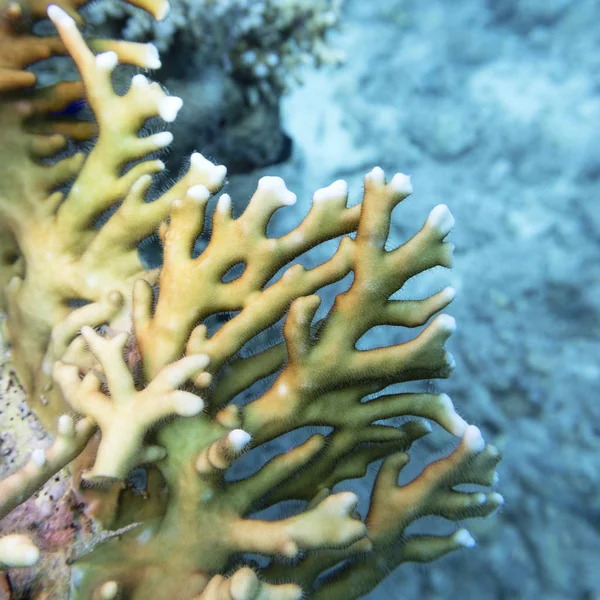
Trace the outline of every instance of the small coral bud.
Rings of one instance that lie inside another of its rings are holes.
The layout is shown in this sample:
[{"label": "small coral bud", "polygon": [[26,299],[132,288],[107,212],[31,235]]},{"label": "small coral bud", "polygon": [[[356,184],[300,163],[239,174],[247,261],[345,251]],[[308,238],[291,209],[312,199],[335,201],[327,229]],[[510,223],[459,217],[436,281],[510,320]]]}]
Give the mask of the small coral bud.
[{"label": "small coral bud", "polygon": [[212,380],[212,375],[207,372],[201,372],[194,380],[194,384],[199,388],[203,389],[207,387],[211,384]]},{"label": "small coral bud", "polygon": [[441,238],[445,237],[452,229],[455,223],[454,217],[447,206],[442,204],[433,208],[428,217],[426,223],[428,226],[437,231]]},{"label": "small coral bud", "polygon": [[297,556],[299,552],[299,549],[296,543],[292,541],[288,541],[283,544],[281,548],[281,552],[282,556],[289,558],[293,558]]},{"label": "small coral bud", "polygon": [[214,190],[222,185],[226,176],[227,170],[224,165],[215,165],[201,154],[197,152],[195,152],[190,156],[191,166],[198,175],[202,176],[205,180],[205,185],[210,189]]},{"label": "small coral bud", "polygon": [[446,393],[440,395],[439,400],[446,413],[446,419],[449,423],[450,432],[457,437],[462,437],[467,429],[468,425],[455,411],[455,409],[451,399]]},{"label": "small coral bud", "polygon": [[158,461],[164,459],[167,455],[166,449],[160,446],[155,445],[151,445],[144,448],[141,454],[140,459],[140,463],[153,463]]},{"label": "small coral bud", "polygon": [[289,206],[295,204],[297,197],[294,193],[288,190],[283,179],[279,177],[271,176],[263,176],[258,183],[257,192],[276,198],[281,204]]},{"label": "small coral bud", "polygon": [[236,572],[230,579],[231,596],[234,600],[239,599],[252,598],[256,598],[260,591],[261,584],[256,574],[248,567],[244,567]]},{"label": "small coral bud", "polygon": [[482,505],[486,503],[487,501],[487,497],[485,493],[481,492],[482,493],[477,493],[473,498],[474,503],[478,505]]},{"label": "small coral bud", "polygon": [[269,69],[267,65],[261,62],[262,63],[257,63],[253,68],[253,72],[255,76],[259,79],[262,79],[268,76],[269,72]]},{"label": "small coral bud", "polygon": [[229,214],[231,210],[231,197],[227,194],[223,194],[219,199],[216,207],[219,213],[224,214]]},{"label": "small coral bud", "polygon": [[100,69],[108,71],[112,71],[116,67],[118,63],[118,58],[117,54],[113,51],[107,51],[96,56],[95,59],[96,66]]},{"label": "small coral bud", "polygon": [[337,180],[329,186],[316,191],[313,196],[313,203],[322,202],[330,200],[347,199],[348,193],[348,184],[343,180]]},{"label": "small coral bud", "polygon": [[446,355],[446,362],[449,369],[454,370],[456,366],[456,361],[453,355],[449,352],[447,352]]},{"label": "small coral bud", "polygon": [[359,501],[358,497],[355,493],[351,492],[342,492],[336,495],[338,508],[341,514],[347,514],[353,511],[357,506]]},{"label": "small coral bud", "polygon": [[32,452],[31,459],[37,467],[43,467],[46,462],[46,455],[45,450],[41,449],[36,449]]},{"label": "small coral bud", "polygon": [[454,533],[452,538],[457,544],[459,546],[466,548],[472,548],[476,545],[476,541],[469,532],[465,529],[461,529]]},{"label": "small coral bud", "polygon": [[160,5],[154,12],[154,16],[157,21],[161,21],[164,20],[170,11],[170,5],[168,1],[164,0]]},{"label": "small coral bud", "polygon": [[179,111],[183,105],[183,101],[181,98],[174,96],[169,96],[162,99],[159,103],[158,108],[159,116],[166,122],[173,122],[176,118]]},{"label": "small coral bud", "polygon": [[210,193],[208,189],[203,185],[199,184],[193,186],[188,189],[186,195],[192,199],[198,201],[202,201],[206,200],[210,197]]},{"label": "small coral bud", "polygon": [[496,505],[497,507],[494,512],[498,510],[505,504],[505,500],[503,496],[496,492],[494,492],[488,495],[488,502],[491,504]]},{"label": "small coral bud", "polygon": [[75,27],[75,23],[74,19],[67,14],[63,9],[56,5],[50,5],[47,9],[47,14],[49,18],[56,26],[65,27]]},{"label": "small coral bud", "polygon": [[64,415],[60,416],[58,420],[58,434],[62,437],[70,438],[74,437],[75,433],[75,427],[73,419],[70,415]]},{"label": "small coral bud", "polygon": [[241,429],[235,429],[228,434],[228,440],[231,445],[232,451],[237,454],[243,450],[245,446],[247,446],[251,439],[251,435],[243,430]]},{"label": "small coral bud", "polygon": [[115,600],[119,591],[118,585],[116,581],[108,581],[101,586],[99,593],[99,600]]},{"label": "small coral bud", "polygon": [[5,565],[9,567],[27,567],[32,566],[38,562],[40,557],[40,553],[38,549],[27,536],[19,534],[13,534],[0,538],[0,565]]},{"label": "small coral bud", "polygon": [[437,317],[435,321],[437,326],[440,330],[450,334],[454,333],[456,329],[456,322],[455,318],[451,316],[446,314],[442,314]]},{"label": "small coral bud", "polygon": [[274,67],[278,65],[280,61],[278,55],[272,52],[271,52],[266,55],[265,59],[266,65],[267,63],[270,67]]},{"label": "small coral bud", "polygon": [[141,66],[151,69],[160,69],[162,65],[159,54],[158,49],[151,43],[146,44],[146,57]]},{"label": "small coral bud", "polygon": [[370,171],[365,177],[365,183],[369,183],[385,185],[385,176],[384,172],[382,168],[377,166]]},{"label": "small coral bud", "polygon": [[463,443],[467,448],[469,450],[474,453],[478,453],[483,451],[485,447],[485,442],[479,429],[475,425],[471,425],[467,427],[463,436]]},{"label": "small coral bud", "polygon": [[175,402],[175,412],[181,416],[187,416],[189,417],[198,415],[204,409],[204,401],[198,395],[183,391],[172,392]]},{"label": "small coral bud", "polygon": [[53,367],[54,362],[51,358],[45,357],[42,363],[42,372],[46,375],[51,375]]},{"label": "small coral bud", "polygon": [[256,52],[252,50],[247,50],[240,57],[242,64],[249,66],[253,65],[256,62],[257,58]]},{"label": "small coral bud", "polygon": [[456,289],[452,287],[448,287],[444,288],[441,293],[442,293],[444,297],[444,301],[448,304],[454,300],[457,294]]},{"label": "small coral bud", "polygon": [[172,143],[173,139],[173,134],[170,132],[162,132],[151,136],[152,141],[156,144],[157,147],[162,148],[166,147]]},{"label": "small coral bud", "polygon": [[392,179],[389,184],[389,187],[397,194],[404,198],[413,193],[413,189],[410,176],[401,173],[397,173]]},{"label": "small coral bud", "polygon": [[8,15],[11,19],[19,19],[22,15],[22,7],[18,4],[15,2],[11,2],[8,7],[7,11]]},{"label": "small coral bud", "polygon": [[493,458],[499,457],[500,453],[500,452],[496,446],[489,444],[487,450],[489,455]]},{"label": "small coral bud", "polygon": [[117,308],[121,306],[123,303],[123,295],[119,292],[115,290],[111,291],[110,291],[107,297],[109,304]]},{"label": "small coral bud", "polygon": [[141,74],[136,74],[132,79],[132,86],[133,86],[138,89],[143,89],[149,86],[149,81],[145,76]]},{"label": "small coral bud", "polygon": [[242,421],[239,407],[235,405],[231,404],[218,412],[215,418],[223,427],[230,429],[240,426]]}]

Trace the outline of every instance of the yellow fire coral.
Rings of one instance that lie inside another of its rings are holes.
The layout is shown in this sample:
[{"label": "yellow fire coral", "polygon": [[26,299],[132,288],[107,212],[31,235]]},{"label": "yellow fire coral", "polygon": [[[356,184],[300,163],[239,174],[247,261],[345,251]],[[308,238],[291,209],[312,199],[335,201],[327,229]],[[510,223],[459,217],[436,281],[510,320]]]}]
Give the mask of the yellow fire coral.
[{"label": "yellow fire coral", "polygon": [[[280,600],[306,598],[340,600],[362,597],[403,561],[428,561],[475,542],[464,528],[448,536],[407,535],[407,526],[426,515],[437,515],[453,521],[492,514],[503,502],[499,493],[459,485],[492,486],[500,454],[457,414],[447,394],[384,392],[390,384],[447,377],[454,363],[444,345],[455,329],[454,318],[440,312],[455,298],[451,287],[422,300],[390,299],[411,277],[437,266],[451,267],[452,245],[445,240],[455,221],[445,204],[434,208],[420,231],[396,250],[385,250],[393,209],[413,191],[408,177],[398,173],[387,182],[382,169],[374,168],[365,178],[363,202],[348,207],[348,188],[342,180],[315,192],[309,213],[295,229],[280,237],[268,237],[266,228],[274,212],[297,201],[279,177],[263,177],[243,214],[233,219],[230,196],[222,194],[211,214],[208,201],[222,187],[226,172],[195,153],[185,176],[152,202],[146,194],[163,163],[151,156],[171,142],[168,131],[144,136],[143,125],[153,116],[172,122],[182,103],[138,73],[123,96],[113,90],[112,75],[120,60],[141,67],[157,67],[160,59],[151,46],[105,41],[86,44],[77,26],[76,0],[46,7],[62,41],[39,38],[36,52],[27,49],[28,38],[12,25],[23,16],[23,6],[12,2],[3,7],[2,24],[16,42],[3,61],[2,134],[15,145],[0,183],[3,257],[4,305],[14,362],[34,409],[57,440],[47,452],[35,451],[29,464],[0,484],[5,513],[71,460],[76,495],[92,524],[72,546],[70,587],[62,596],[78,599]],[[407,484],[397,484],[412,444],[431,431],[430,420],[462,440],[449,456],[427,466],[421,475]],[[74,59],[83,82],[38,89],[23,67],[42,56],[65,51]],[[297,445],[263,463],[250,476],[235,481],[227,472],[240,455],[291,432],[296,432]],[[405,343],[367,350],[356,349],[360,337],[376,326],[426,327]],[[363,476],[369,465],[381,460],[366,516],[357,513],[357,495],[337,488],[346,480]],[[0,543],[0,561],[9,567],[36,561],[35,548],[23,537],[6,536]],[[163,245],[163,265],[157,272],[143,269],[136,244],[157,230]],[[314,247],[341,236],[338,250],[327,260],[309,270],[294,261]],[[352,274],[352,282],[321,318],[319,290]],[[256,518],[255,514],[288,500],[305,501],[304,510],[286,518]],[[253,340],[283,320],[283,341],[253,353]],[[59,115],[64,106],[84,96],[96,122]],[[91,153],[61,156],[68,137],[86,139],[98,131]],[[159,18],[167,11],[164,2],[135,1]],[[308,426],[328,427],[330,433],[302,436]],[[210,240],[197,257],[193,249],[200,236]],[[226,312],[232,316],[218,327],[213,316]],[[143,490],[131,486],[132,478],[144,475]],[[398,417],[413,417],[397,427],[388,420]],[[28,6],[39,19],[41,0]],[[247,555],[260,554],[265,560],[256,564]]]}]

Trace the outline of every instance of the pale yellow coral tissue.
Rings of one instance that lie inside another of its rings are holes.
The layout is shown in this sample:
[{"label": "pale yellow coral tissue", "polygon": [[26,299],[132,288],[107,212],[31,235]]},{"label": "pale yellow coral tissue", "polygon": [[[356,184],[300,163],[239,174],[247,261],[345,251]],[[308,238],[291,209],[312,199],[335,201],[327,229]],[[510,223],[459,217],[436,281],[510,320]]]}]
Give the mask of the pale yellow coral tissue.
[{"label": "pale yellow coral tissue", "polygon": [[[363,202],[349,206],[347,184],[341,180],[315,193],[309,212],[296,228],[278,238],[266,235],[272,214],[297,202],[280,177],[263,177],[243,213],[234,219],[229,195],[222,193],[213,211],[208,205],[225,183],[226,170],[194,152],[184,176],[151,202],[146,195],[165,165],[155,156],[173,140],[168,131],[147,135],[143,125],[153,116],[172,123],[183,104],[139,72],[121,96],[113,88],[113,73],[121,61],[142,68],[158,68],[161,62],[153,45],[82,38],[77,0],[49,6],[42,0],[1,3],[0,81],[2,141],[14,142],[0,181],[1,297],[13,362],[32,408],[55,441],[45,450],[36,448],[27,463],[0,484],[1,515],[6,515],[66,466],[73,485],[49,521],[55,532],[70,518],[62,547],[51,546],[42,531],[35,540],[16,532],[0,540],[0,563],[7,568],[60,561],[68,575],[52,587],[40,568],[29,566],[31,596],[37,598],[191,600],[343,600],[363,597],[402,562],[430,560],[476,543],[464,528],[447,535],[406,534],[408,525],[430,514],[454,521],[491,515],[504,503],[494,487],[500,453],[458,415],[446,393],[385,392],[390,384],[448,377],[455,363],[445,346],[456,327],[453,317],[440,313],[455,297],[451,287],[420,300],[390,299],[411,277],[437,266],[451,268],[453,246],[447,239],[455,221],[445,204],[433,208],[419,232],[398,248],[386,250],[393,209],[413,192],[409,176],[398,174],[387,181],[380,167],[365,175]],[[460,440],[451,454],[426,466],[421,475],[406,484],[397,483],[412,444],[432,431],[430,420]],[[67,53],[74,60],[83,81],[39,88],[24,67],[55,53]],[[373,327],[422,328],[407,342],[366,350],[357,349],[358,340]],[[364,476],[370,464],[379,464],[367,510],[358,513],[358,495],[344,489],[344,481]],[[163,245],[161,268],[147,271],[139,256],[137,244],[157,232]],[[307,269],[295,260],[315,246],[341,237],[336,253],[319,265]],[[45,9],[61,38],[30,38],[26,24],[43,18]],[[235,481],[229,469],[248,450],[256,457],[252,475]],[[352,283],[327,307],[319,290],[353,273]],[[95,121],[61,115],[61,110],[84,97]],[[255,515],[288,500],[302,501],[304,509],[280,519],[274,511]],[[265,349],[252,344],[256,336],[282,324],[282,337]],[[284,453],[264,459],[269,442],[295,431]],[[131,1],[160,19],[169,11],[165,1]],[[68,140],[93,139],[90,151],[63,155]],[[209,242],[197,257],[193,249],[200,235]],[[223,313],[231,317],[215,328],[213,316]],[[326,427],[329,433],[305,434],[313,426]],[[238,278],[226,277],[234,266],[242,267]],[[264,557],[261,563],[245,558],[252,553]]]}]

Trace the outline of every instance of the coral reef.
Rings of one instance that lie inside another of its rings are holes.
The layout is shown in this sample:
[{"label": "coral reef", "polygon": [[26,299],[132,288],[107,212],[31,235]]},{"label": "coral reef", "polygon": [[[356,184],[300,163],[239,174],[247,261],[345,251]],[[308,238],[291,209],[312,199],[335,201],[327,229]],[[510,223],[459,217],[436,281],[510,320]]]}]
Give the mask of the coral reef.
[{"label": "coral reef", "polygon": [[[137,72],[123,93],[116,93],[112,79],[119,62],[146,69],[161,67],[154,45],[110,40],[84,40],[78,26],[78,0],[55,4],[33,0],[2,4],[1,132],[7,153],[0,189],[3,246],[2,297],[12,364],[40,422],[55,440],[47,449],[36,448],[27,462],[0,483],[2,515],[19,505],[0,547],[0,561],[7,567],[36,564],[23,572],[29,593],[42,599],[49,589],[43,575],[55,567],[62,575],[53,583],[56,597],[87,598],[224,599],[361,598],[404,561],[425,562],[476,542],[464,528],[443,536],[411,533],[410,525],[431,514],[453,521],[492,514],[504,501],[493,487],[500,453],[456,413],[448,395],[429,392],[386,393],[389,385],[448,377],[454,361],[444,345],[455,329],[454,318],[440,313],[455,297],[450,287],[424,299],[399,299],[396,294],[409,279],[436,266],[451,267],[453,246],[446,239],[455,221],[446,205],[435,206],[419,232],[398,248],[386,249],[393,209],[412,193],[410,178],[399,173],[388,181],[378,166],[365,177],[363,201],[349,206],[347,185],[341,180],[315,192],[308,215],[293,229],[273,238],[267,230],[274,213],[297,202],[280,177],[263,177],[242,215],[233,219],[229,194],[208,206],[225,182],[226,170],[194,152],[185,175],[153,198],[149,192],[165,164],[155,156],[173,140],[171,132],[148,133],[148,120],[174,121],[183,102]],[[417,478],[398,484],[412,445],[432,430],[429,420],[461,440],[451,454],[428,465]],[[68,54],[74,60],[82,80],[40,88],[26,66],[54,54]],[[242,453],[261,451],[290,433],[297,441],[237,480],[230,468]],[[380,326],[421,330],[414,338],[388,346],[359,351],[357,344],[366,333]],[[378,467],[367,512],[358,513],[358,496],[342,489],[345,481],[363,476],[374,462]],[[42,496],[26,500],[67,465],[72,486],[50,510]],[[158,231],[164,255],[159,269],[146,269],[137,246]],[[308,269],[299,262],[306,251],[340,238],[336,251],[327,260]],[[60,37],[30,37],[31,27],[47,13]],[[331,306],[323,306],[318,291],[350,279]],[[138,0],[134,3],[161,19],[169,7],[160,0]],[[84,97],[95,119],[84,120],[66,110]],[[289,501],[297,502],[294,514],[273,518],[268,512]],[[57,536],[39,524],[45,517],[55,520]],[[89,140],[89,152],[77,151],[75,142]],[[271,341],[265,349],[255,342],[266,332]],[[208,242],[202,249],[195,246],[203,233]]]},{"label": "coral reef", "polygon": [[338,26],[342,0],[229,0],[216,2],[212,0],[174,0],[167,21],[156,22],[150,15],[121,2],[106,0],[91,5],[87,12],[94,27],[109,36],[154,43],[160,51],[165,67],[155,74],[158,81],[184,100],[186,109],[171,129],[175,137],[167,163],[177,169],[183,156],[196,149],[212,159],[227,164],[230,173],[245,172],[281,161],[289,156],[291,141],[281,128],[280,103],[282,95],[302,79],[302,72],[307,65],[338,64],[343,60],[343,53],[331,47],[327,41],[328,33]]}]

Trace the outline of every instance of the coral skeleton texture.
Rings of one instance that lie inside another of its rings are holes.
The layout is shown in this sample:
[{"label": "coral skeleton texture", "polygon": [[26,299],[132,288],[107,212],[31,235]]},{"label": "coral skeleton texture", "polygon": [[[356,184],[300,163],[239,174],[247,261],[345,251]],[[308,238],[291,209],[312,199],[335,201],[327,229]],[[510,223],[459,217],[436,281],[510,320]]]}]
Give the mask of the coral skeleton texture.
[{"label": "coral skeleton texture", "polygon": [[343,53],[328,46],[326,39],[327,32],[338,24],[343,0],[207,0],[176,0],[171,3],[169,20],[158,22],[149,15],[114,0],[104,0],[91,6],[91,19],[97,24],[124,23],[123,34],[126,39],[134,41],[152,40],[161,52],[179,51],[184,47],[188,53],[199,52],[202,61],[217,61],[236,79],[243,82],[250,100],[258,94],[277,99],[290,86],[291,82],[301,78],[301,67],[308,64],[336,64],[343,60]]},{"label": "coral skeleton texture", "polygon": [[[26,588],[31,598],[197,600],[343,600],[363,597],[402,562],[427,562],[476,542],[464,528],[447,535],[411,534],[406,528],[428,514],[454,521],[491,515],[504,503],[494,490],[499,452],[459,416],[444,393],[385,392],[391,384],[449,377],[454,360],[444,346],[456,327],[453,317],[440,313],[455,298],[452,287],[420,300],[394,299],[408,279],[435,267],[451,267],[453,246],[446,239],[455,221],[446,205],[434,207],[419,232],[397,249],[386,249],[393,209],[413,192],[409,177],[400,173],[387,180],[379,167],[366,174],[362,202],[348,206],[348,186],[341,180],[315,192],[309,212],[295,228],[277,238],[266,234],[273,213],[296,204],[296,197],[279,177],[263,177],[243,213],[234,219],[230,195],[221,192],[227,171],[194,152],[185,175],[157,196],[150,191],[165,166],[156,156],[173,141],[169,131],[148,132],[147,121],[174,122],[183,103],[140,72],[161,66],[155,46],[116,40],[83,40],[79,0],[1,0],[0,5],[0,133],[3,142],[0,187],[0,301],[12,367],[38,420],[53,439],[0,482],[0,516],[7,516],[0,541],[0,565],[7,573],[1,584],[18,599]],[[432,431],[430,420],[460,440],[452,453],[428,465],[412,482],[397,483],[412,445]],[[40,87],[28,65],[62,53],[73,58],[82,80]],[[363,335],[376,327],[422,328],[412,340],[361,351],[356,346]],[[342,489],[345,481],[363,476],[374,462],[376,474],[367,512],[359,514],[357,494]],[[162,266],[148,270],[139,255],[138,244],[156,233],[163,246]],[[321,264],[307,269],[297,260],[312,248],[338,238],[337,250]],[[261,459],[248,477],[235,479],[229,468],[249,450]],[[120,63],[139,68],[124,94],[116,93],[112,76]],[[166,0],[137,0],[131,3],[161,20],[169,12]],[[319,291],[346,278],[352,280],[328,307]],[[283,437],[296,440],[282,453],[263,460],[270,443]],[[34,25],[48,16],[59,36],[38,35]],[[69,108],[84,99],[94,120],[74,116]],[[61,481],[71,478],[57,499],[47,489],[50,480]],[[255,341],[267,331],[273,340],[279,327],[283,334],[265,348]],[[275,511],[285,501],[295,501],[293,514]],[[42,492],[55,504],[40,502]]]}]

